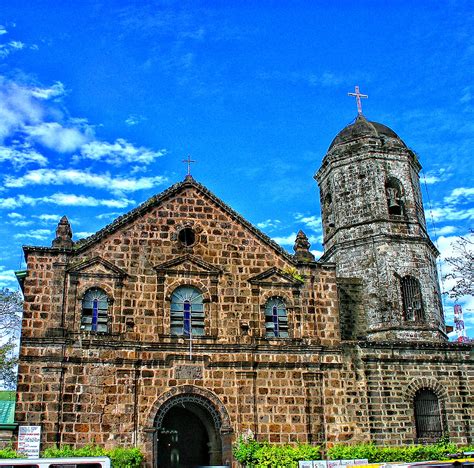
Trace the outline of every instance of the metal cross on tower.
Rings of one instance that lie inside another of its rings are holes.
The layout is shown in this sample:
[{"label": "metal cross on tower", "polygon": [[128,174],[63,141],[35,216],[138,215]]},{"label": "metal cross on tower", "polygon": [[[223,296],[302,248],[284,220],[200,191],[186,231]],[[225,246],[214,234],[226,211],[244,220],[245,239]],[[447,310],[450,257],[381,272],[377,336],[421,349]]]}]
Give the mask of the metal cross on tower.
[{"label": "metal cross on tower", "polygon": [[362,107],[360,98],[368,98],[368,95],[362,94],[359,91],[359,86],[355,86],[355,92],[353,93],[348,93],[349,96],[352,96],[356,97],[356,98],[358,113],[360,116],[362,113]]},{"label": "metal cross on tower", "polygon": [[184,160],[182,160],[183,163],[187,163],[187,177],[191,177],[191,163],[197,162],[195,160],[191,160],[190,154],[189,156],[188,154],[188,158]]}]

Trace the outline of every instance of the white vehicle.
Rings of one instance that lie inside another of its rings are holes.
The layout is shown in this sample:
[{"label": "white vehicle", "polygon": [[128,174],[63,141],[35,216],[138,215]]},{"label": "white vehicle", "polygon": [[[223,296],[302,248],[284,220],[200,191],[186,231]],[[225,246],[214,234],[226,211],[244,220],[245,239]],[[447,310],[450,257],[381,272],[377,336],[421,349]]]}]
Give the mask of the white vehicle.
[{"label": "white vehicle", "polygon": [[24,468],[111,468],[110,458],[106,457],[74,457],[72,458],[52,458],[18,459],[0,459],[0,467],[13,468],[19,467]]}]

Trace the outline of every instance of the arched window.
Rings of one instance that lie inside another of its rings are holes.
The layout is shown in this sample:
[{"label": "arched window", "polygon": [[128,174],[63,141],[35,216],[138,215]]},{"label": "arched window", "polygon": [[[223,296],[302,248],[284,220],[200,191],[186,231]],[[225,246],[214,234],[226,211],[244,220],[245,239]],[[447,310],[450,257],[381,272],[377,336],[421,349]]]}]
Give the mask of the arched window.
[{"label": "arched window", "polygon": [[268,300],[265,306],[265,321],[266,337],[275,337],[286,338],[289,336],[288,331],[288,322],[285,303],[279,297],[273,297]]},{"label": "arched window", "polygon": [[409,321],[424,321],[424,314],[421,290],[419,282],[416,278],[410,276],[401,277],[401,288],[403,307],[403,312],[404,320]]},{"label": "arched window", "polygon": [[85,294],[82,303],[81,329],[86,331],[101,332],[106,333],[108,330],[108,306],[109,302],[107,294],[101,288],[91,288]]},{"label": "arched window", "polygon": [[204,335],[204,310],[202,293],[197,288],[190,286],[181,286],[174,290],[171,297],[171,335]]},{"label": "arched window", "polygon": [[396,178],[390,177],[386,182],[385,187],[386,197],[387,201],[388,211],[390,215],[402,215],[404,210],[403,195],[403,191],[401,183]]},{"label": "arched window", "polygon": [[432,391],[428,389],[420,389],[416,394],[414,400],[414,406],[416,429],[417,438],[427,438],[432,439],[442,437],[443,430],[442,426],[440,405],[437,395]]}]

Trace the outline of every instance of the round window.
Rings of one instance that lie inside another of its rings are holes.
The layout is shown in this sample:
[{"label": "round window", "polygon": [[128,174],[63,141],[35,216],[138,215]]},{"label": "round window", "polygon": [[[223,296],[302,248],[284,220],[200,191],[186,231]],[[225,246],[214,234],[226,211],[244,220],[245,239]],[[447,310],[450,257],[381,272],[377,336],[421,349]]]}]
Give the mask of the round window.
[{"label": "round window", "polygon": [[178,234],[178,240],[185,246],[189,247],[191,246],[195,243],[196,239],[195,233],[193,229],[188,227],[181,229]]}]

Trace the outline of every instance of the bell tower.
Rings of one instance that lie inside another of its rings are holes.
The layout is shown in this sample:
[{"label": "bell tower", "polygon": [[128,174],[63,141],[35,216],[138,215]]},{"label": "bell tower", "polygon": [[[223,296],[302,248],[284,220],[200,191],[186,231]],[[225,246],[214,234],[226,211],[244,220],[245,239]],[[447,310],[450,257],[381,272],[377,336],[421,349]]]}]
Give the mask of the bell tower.
[{"label": "bell tower", "polygon": [[[390,340],[447,340],[441,303],[436,261],[438,253],[427,233],[418,174],[421,168],[416,156],[393,130],[384,125],[368,121],[360,111],[355,121],[343,129],[332,142],[315,177],[320,190],[323,231],[324,254],[321,260],[335,263],[340,283],[341,314],[346,317],[343,321],[357,325],[345,335],[349,339]],[[357,293],[346,285],[357,283]]]}]

